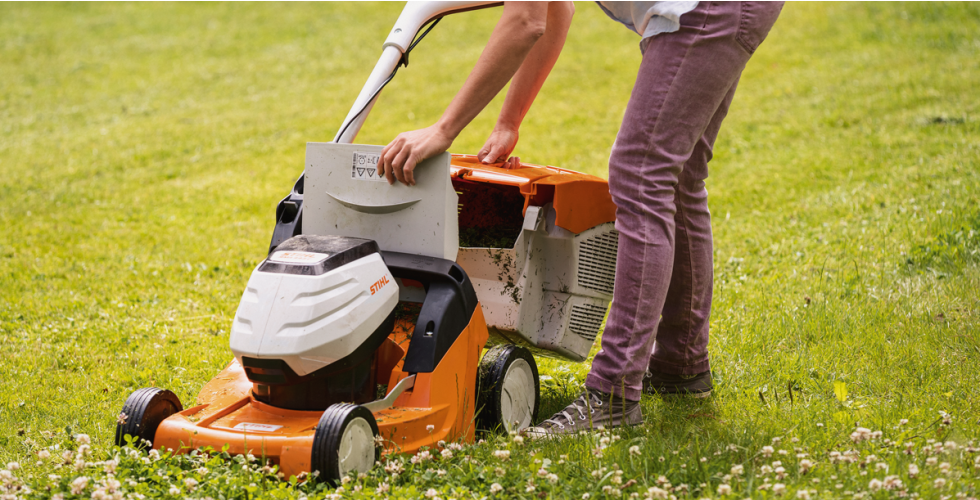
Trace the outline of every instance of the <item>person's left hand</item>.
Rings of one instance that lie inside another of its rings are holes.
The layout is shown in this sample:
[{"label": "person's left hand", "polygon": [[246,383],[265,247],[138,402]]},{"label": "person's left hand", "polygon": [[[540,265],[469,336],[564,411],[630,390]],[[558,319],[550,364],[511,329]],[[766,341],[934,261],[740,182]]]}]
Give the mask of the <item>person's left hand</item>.
[{"label": "person's left hand", "polygon": [[483,147],[477,156],[480,161],[484,164],[506,162],[515,148],[519,138],[519,134],[517,130],[505,129],[497,127],[493,131]]},{"label": "person's left hand", "polygon": [[437,124],[426,128],[402,133],[383,149],[377,168],[378,175],[384,175],[391,186],[397,180],[409,186],[415,185],[414,172],[416,165],[426,159],[446,151],[452,145],[452,138],[441,131]]}]

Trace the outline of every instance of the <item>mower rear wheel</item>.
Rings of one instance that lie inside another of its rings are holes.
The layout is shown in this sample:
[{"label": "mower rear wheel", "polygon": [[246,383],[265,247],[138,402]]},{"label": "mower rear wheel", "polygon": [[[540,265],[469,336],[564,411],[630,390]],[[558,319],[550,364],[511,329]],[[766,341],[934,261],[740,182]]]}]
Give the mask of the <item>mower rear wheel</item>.
[{"label": "mower rear wheel", "polygon": [[125,436],[130,435],[137,439],[133,444],[138,447],[146,446],[145,442],[153,443],[157,429],[162,421],[168,417],[183,410],[178,397],[172,391],[156,388],[142,388],[132,393],[125,402],[117,426],[115,437],[115,445],[120,446],[126,445]]},{"label": "mower rear wheel", "polygon": [[375,439],[380,433],[373,413],[362,406],[343,403],[332,405],[325,410],[320,419],[315,431],[311,457],[312,471],[319,471],[319,479],[335,483],[351,472],[366,473],[372,468],[380,457],[380,450],[376,445]]},{"label": "mower rear wheel", "polygon": [[526,348],[514,345],[499,345],[490,349],[481,360],[478,372],[478,395],[477,408],[479,412],[477,418],[478,427],[485,430],[502,430],[508,432],[520,430],[532,426],[537,418],[540,395],[538,372],[533,356]]}]

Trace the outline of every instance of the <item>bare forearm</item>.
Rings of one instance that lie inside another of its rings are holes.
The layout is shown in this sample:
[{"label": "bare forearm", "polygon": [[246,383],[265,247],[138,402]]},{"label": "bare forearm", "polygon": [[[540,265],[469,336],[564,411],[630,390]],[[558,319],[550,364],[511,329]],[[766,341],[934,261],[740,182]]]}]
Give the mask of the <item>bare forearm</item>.
[{"label": "bare forearm", "polygon": [[549,4],[546,33],[536,43],[513,78],[495,128],[516,131],[555,64],[562,50],[574,11],[573,2],[553,2]]},{"label": "bare forearm", "polygon": [[545,33],[548,20],[548,4],[535,2],[514,2],[505,4],[503,15],[495,28],[486,48],[460,91],[453,100],[436,125],[446,135],[454,139],[500,91],[522,66],[522,62],[528,57],[536,43]]}]

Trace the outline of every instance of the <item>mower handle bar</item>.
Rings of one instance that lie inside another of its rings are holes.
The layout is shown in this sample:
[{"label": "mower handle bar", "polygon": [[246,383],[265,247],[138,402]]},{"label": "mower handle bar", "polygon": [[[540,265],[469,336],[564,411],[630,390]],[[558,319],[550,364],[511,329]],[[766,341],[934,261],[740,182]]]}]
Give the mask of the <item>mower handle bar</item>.
[{"label": "mower handle bar", "polygon": [[381,56],[341,126],[333,142],[338,143],[352,143],[373,107],[380,93],[380,89],[402,61],[403,56],[409,49],[420,29],[431,20],[450,14],[501,5],[500,1],[408,1],[384,44]]}]

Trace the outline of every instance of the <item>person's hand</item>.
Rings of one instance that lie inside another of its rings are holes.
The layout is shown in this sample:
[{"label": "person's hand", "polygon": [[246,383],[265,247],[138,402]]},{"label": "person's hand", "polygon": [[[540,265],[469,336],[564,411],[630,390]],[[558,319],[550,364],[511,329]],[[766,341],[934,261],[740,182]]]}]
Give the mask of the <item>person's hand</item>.
[{"label": "person's hand", "polygon": [[[515,148],[518,141],[519,135],[517,129],[505,129],[495,128],[485,144],[476,157],[484,164],[504,162],[508,160],[509,156]],[[514,168],[511,166],[506,166],[503,168]]]},{"label": "person's hand", "polygon": [[413,172],[416,165],[426,159],[446,151],[452,145],[452,139],[440,130],[436,124],[423,129],[401,133],[383,149],[377,168],[378,175],[384,175],[390,185],[397,180],[409,186],[416,185]]}]

